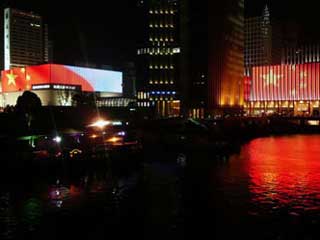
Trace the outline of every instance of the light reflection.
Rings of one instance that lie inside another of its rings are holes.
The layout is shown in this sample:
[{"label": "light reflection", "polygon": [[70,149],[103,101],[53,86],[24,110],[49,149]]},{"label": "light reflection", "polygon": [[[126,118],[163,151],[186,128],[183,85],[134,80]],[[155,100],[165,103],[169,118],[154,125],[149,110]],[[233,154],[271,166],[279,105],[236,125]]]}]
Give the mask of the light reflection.
[{"label": "light reflection", "polygon": [[317,210],[320,214],[320,206],[315,209],[316,201],[318,200],[320,188],[320,163],[318,157],[320,153],[320,136],[298,136],[287,137],[265,138],[254,140],[244,148],[248,155],[248,168],[250,179],[249,188],[252,195],[252,202],[255,204],[267,204],[273,207],[285,207],[296,211]]},{"label": "light reflection", "polygon": [[18,225],[17,219],[14,213],[13,208],[10,202],[10,194],[8,193],[0,193],[0,238],[3,239],[14,239],[16,236],[17,225]]}]

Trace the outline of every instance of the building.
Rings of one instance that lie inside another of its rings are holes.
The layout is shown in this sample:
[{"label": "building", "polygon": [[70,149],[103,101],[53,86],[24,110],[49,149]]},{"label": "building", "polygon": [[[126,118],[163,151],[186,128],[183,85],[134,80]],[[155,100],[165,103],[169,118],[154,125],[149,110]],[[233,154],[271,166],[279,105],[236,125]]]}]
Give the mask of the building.
[{"label": "building", "polygon": [[259,115],[280,113],[287,115],[309,115],[319,113],[320,108],[320,63],[305,63],[301,64],[287,64],[253,67],[252,75],[250,76],[252,85],[247,90],[248,94],[248,98],[245,105],[246,112],[251,115]]},{"label": "building", "polygon": [[123,72],[88,68],[53,64],[44,64],[42,65],[29,66],[20,68],[12,68],[8,70],[2,71],[2,96],[1,103],[2,107],[9,105],[15,105],[17,99],[24,91],[29,90],[35,92],[40,98],[44,106],[48,105],[57,106],[71,106],[73,103],[73,95],[81,93],[94,93],[97,98],[101,99],[121,97],[123,92],[122,86],[123,80]]},{"label": "building", "polygon": [[245,69],[246,75],[250,75],[251,67],[258,66],[274,64],[280,64],[281,60],[282,46],[282,24],[278,22],[271,18],[270,13],[268,6],[265,7],[261,16],[251,17],[245,19]]},{"label": "building", "polygon": [[143,1],[138,1],[138,14],[140,30],[139,36],[142,37],[138,40],[137,61],[137,86],[138,106],[144,108],[152,110],[157,117],[171,117],[180,115],[179,84],[179,56],[180,52],[179,23],[179,0],[145,0]]},{"label": "building", "polygon": [[272,56],[271,52],[272,48],[272,30],[269,10],[267,6],[266,6],[261,16],[246,18],[245,21],[245,66],[246,70],[254,66],[265,65],[271,64],[272,60]]},{"label": "building", "polygon": [[0,7],[0,14],[1,12],[0,17],[0,70],[1,72],[4,68],[4,19],[3,12],[4,12],[2,7]]},{"label": "building", "polygon": [[208,4],[199,4],[198,2],[190,0],[183,0],[180,4],[181,18],[180,22],[181,24],[181,53],[180,90],[181,107],[183,115],[186,116],[196,118],[204,118],[207,107],[208,93],[207,87],[208,87],[208,29]]},{"label": "building", "polygon": [[4,11],[4,69],[10,69],[14,67],[23,67],[25,66],[41,64],[49,61],[48,44],[48,28],[43,24],[42,17],[31,12],[26,12],[10,8],[6,8]]},{"label": "building", "polygon": [[299,64],[308,63],[319,62],[320,60],[320,45],[318,44],[305,44],[307,45],[302,45],[298,47],[288,47],[283,49],[282,58],[281,64]]},{"label": "building", "polygon": [[208,98],[207,105],[209,115],[230,112],[238,112],[242,109],[244,101],[243,96],[244,53],[244,0],[226,0],[224,1],[209,1],[208,9],[214,14],[209,14],[208,23],[208,43],[209,47],[208,52]]}]

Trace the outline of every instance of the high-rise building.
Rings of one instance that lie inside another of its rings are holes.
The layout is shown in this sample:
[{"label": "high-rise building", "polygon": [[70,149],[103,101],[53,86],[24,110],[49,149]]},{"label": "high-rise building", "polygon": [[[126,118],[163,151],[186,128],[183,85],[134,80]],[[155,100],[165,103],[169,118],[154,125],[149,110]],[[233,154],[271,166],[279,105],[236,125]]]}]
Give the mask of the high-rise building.
[{"label": "high-rise building", "polygon": [[138,107],[153,109],[157,117],[166,117],[179,116],[180,112],[180,103],[178,94],[179,80],[179,57],[180,53],[179,20],[179,0],[138,0],[139,14],[139,24],[141,32],[140,35],[141,37],[138,42],[137,59],[137,87]]},{"label": "high-rise building", "polygon": [[245,63],[246,73],[251,67],[255,66],[271,64],[272,60],[272,28],[270,18],[270,13],[268,7],[266,6],[261,16],[246,18],[245,21],[245,52],[244,50],[245,58]]},{"label": "high-rise building", "polygon": [[209,115],[225,112],[232,112],[237,113],[241,110],[243,103],[243,84],[244,62],[243,50],[244,48],[244,4],[243,0],[210,1],[205,1],[200,4],[196,1],[190,0],[181,0],[181,73],[182,107],[184,114],[194,118],[203,118]]},{"label": "high-rise building", "polygon": [[267,5],[266,5],[261,16],[251,17],[245,19],[245,52],[244,50],[245,58],[245,66],[246,76],[250,75],[250,72],[253,66],[259,66],[273,64],[279,64],[281,61],[282,37],[282,24],[278,22],[271,18],[269,9]]},{"label": "high-rise building", "polygon": [[199,4],[199,2],[191,0],[183,0],[180,5],[181,15],[181,73],[180,77],[181,87],[181,104],[183,115],[196,118],[204,118],[207,105],[208,67],[208,4]]},{"label": "high-rise building", "polygon": [[212,11],[208,18],[208,41],[209,46],[208,53],[208,109],[209,113],[233,111],[242,109],[243,103],[243,86],[244,64],[244,0],[225,0],[220,2],[213,1],[209,1],[208,12]]},{"label": "high-rise building", "polygon": [[42,17],[31,12],[26,12],[15,9],[10,8],[6,8],[4,11],[4,69],[9,69],[13,67],[20,67],[48,62],[48,51],[45,51],[48,45],[48,40],[47,27],[44,26],[42,19]]}]

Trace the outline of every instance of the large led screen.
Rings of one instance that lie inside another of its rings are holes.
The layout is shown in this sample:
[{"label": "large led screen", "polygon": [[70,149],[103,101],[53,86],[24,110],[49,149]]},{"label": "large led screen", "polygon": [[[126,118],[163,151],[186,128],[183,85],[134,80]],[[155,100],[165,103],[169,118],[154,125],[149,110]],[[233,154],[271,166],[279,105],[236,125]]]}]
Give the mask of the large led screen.
[{"label": "large led screen", "polygon": [[30,90],[33,85],[50,84],[77,85],[81,86],[82,91],[99,92],[122,93],[122,73],[117,71],[101,70],[88,68],[51,64],[46,64],[44,65],[32,66],[24,68],[16,68],[2,72],[2,92],[8,92]]},{"label": "large led screen", "polygon": [[254,67],[252,77],[250,88],[250,101],[263,101],[294,100],[320,100],[320,87],[319,83],[320,79],[319,74],[319,63],[311,63],[309,64],[283,65],[266,66]]}]

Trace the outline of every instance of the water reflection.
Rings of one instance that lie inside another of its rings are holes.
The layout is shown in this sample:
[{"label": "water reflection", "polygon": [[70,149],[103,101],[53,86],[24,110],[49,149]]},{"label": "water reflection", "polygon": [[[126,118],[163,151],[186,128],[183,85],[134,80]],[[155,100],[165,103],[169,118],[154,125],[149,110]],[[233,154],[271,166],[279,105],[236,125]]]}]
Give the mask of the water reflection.
[{"label": "water reflection", "polygon": [[134,188],[137,181],[136,175],[132,172],[127,176],[119,176],[110,171],[103,162],[93,162],[80,163],[75,163],[71,166],[63,165],[53,165],[43,163],[39,164],[35,163],[33,167],[29,167],[22,181],[18,179],[8,178],[0,187],[0,239],[46,239],[49,232],[54,234],[49,239],[55,239],[64,234],[70,235],[71,238],[76,238],[75,233],[79,238],[82,234],[90,234],[90,231],[104,232],[104,223],[115,221],[115,217],[122,209],[121,201],[128,196],[130,189]]},{"label": "water reflection", "polygon": [[18,224],[17,219],[15,215],[13,207],[10,202],[10,193],[6,192],[2,193],[0,191],[0,238],[3,239],[12,239],[16,237],[17,233],[17,226]]},{"label": "water reflection", "polygon": [[33,231],[39,226],[41,222],[41,218],[43,213],[42,207],[42,203],[39,199],[33,198],[29,198],[24,204],[23,209],[22,220],[27,231]]},{"label": "water reflection", "polygon": [[264,138],[255,140],[245,146],[242,153],[248,161],[247,169],[250,177],[249,189],[252,194],[252,203],[257,205],[261,210],[261,204],[266,206],[268,211],[274,212],[282,208],[287,208],[291,215],[298,215],[310,211],[314,213],[320,214],[320,163],[319,159],[320,151],[320,137],[315,135],[309,136],[298,136],[286,137]]}]

